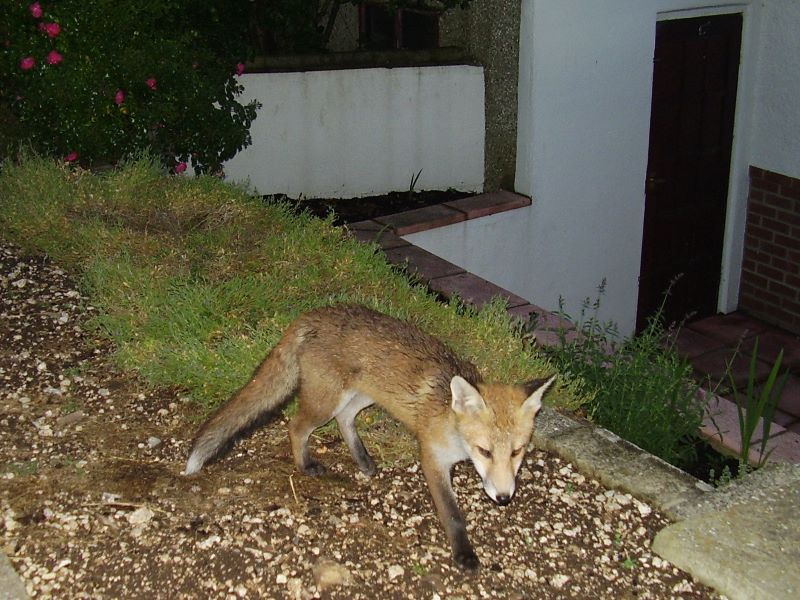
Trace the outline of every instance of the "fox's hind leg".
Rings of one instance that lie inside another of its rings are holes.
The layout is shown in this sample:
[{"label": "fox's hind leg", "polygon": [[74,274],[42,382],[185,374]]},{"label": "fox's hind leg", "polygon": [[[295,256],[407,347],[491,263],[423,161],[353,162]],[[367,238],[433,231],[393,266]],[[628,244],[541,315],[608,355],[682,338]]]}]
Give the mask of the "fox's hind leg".
[{"label": "fox's hind leg", "polygon": [[374,475],[376,471],[375,462],[366,449],[356,430],[355,419],[360,411],[374,403],[371,397],[355,392],[347,391],[342,394],[341,407],[336,415],[337,424],[353,458],[362,472],[368,476]]},{"label": "fox's hind leg", "polygon": [[306,390],[301,389],[298,395],[299,410],[289,424],[289,434],[295,463],[298,469],[307,475],[320,476],[324,474],[326,470],[324,465],[310,457],[308,446],[308,440],[313,431],[327,422],[334,416],[331,411],[324,408],[331,405],[322,401],[319,395],[311,393]]}]

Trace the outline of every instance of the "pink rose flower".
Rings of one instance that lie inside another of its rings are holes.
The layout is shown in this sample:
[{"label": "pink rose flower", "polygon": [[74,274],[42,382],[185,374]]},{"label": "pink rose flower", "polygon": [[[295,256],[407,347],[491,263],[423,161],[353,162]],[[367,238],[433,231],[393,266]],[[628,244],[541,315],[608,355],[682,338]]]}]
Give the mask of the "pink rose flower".
[{"label": "pink rose flower", "polygon": [[38,0],[29,6],[29,10],[31,14],[34,18],[41,18],[43,14],[42,8]]},{"label": "pink rose flower", "polygon": [[180,174],[186,171],[188,165],[184,162],[180,162],[175,166],[174,171],[176,174]]},{"label": "pink rose flower", "polygon": [[57,23],[52,22],[50,23],[40,23],[39,28],[42,32],[46,33],[50,38],[55,38],[59,35],[61,31],[61,26]]},{"label": "pink rose flower", "polygon": [[52,50],[47,54],[46,60],[49,65],[56,65],[63,61],[63,57],[57,50]]},{"label": "pink rose flower", "polygon": [[245,70],[245,66],[244,63],[239,62],[236,66],[235,71],[236,75],[240,75],[239,76],[243,74]]},{"label": "pink rose flower", "polygon": [[146,81],[146,85],[153,91],[157,90],[157,82],[155,78],[148,78]]},{"label": "pink rose flower", "polygon": [[114,98],[115,104],[120,105],[124,103],[125,99],[125,94],[123,90],[119,89],[118,89],[116,93]]},{"label": "pink rose flower", "polygon": [[30,56],[23,58],[20,62],[20,68],[25,71],[31,70],[35,67],[36,63],[35,59]]},{"label": "pink rose flower", "polygon": [[74,151],[72,151],[66,155],[65,160],[67,162],[75,162],[78,158],[78,153]]}]

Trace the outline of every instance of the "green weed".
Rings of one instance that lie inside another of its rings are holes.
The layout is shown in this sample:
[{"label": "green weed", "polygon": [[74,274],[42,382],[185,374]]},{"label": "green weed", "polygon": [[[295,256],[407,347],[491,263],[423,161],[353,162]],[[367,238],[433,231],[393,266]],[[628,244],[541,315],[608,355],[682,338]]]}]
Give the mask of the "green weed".
[{"label": "green weed", "polygon": [[703,418],[704,407],[698,396],[699,387],[691,378],[691,366],[670,346],[664,344],[665,332],[658,313],[642,332],[619,340],[615,323],[602,321],[597,317],[603,288],[601,284],[597,301],[584,300],[575,331],[563,330],[559,332],[560,344],[546,351],[559,369],[577,382],[580,395],[590,399],[584,407],[591,419],[625,439],[677,466],[688,464],[695,456],[694,440]]},{"label": "green weed", "polygon": [[18,477],[27,477],[32,476],[38,473],[39,466],[37,461],[30,461],[15,463],[9,463],[4,466],[3,471],[7,473],[12,473]]},{"label": "green weed", "polygon": [[756,338],[749,366],[748,378],[744,393],[737,388],[729,369],[728,374],[736,406],[741,439],[741,452],[738,458],[741,466],[750,466],[749,456],[753,445],[753,436],[760,421],[761,423],[761,438],[758,444],[759,458],[754,467],[759,468],[765,464],[772,452],[766,449],[769,439],[773,416],[789,374],[787,369],[783,374],[779,375],[783,357],[783,348],[779,353],[761,390],[756,390],[757,380],[756,370],[758,358],[758,338]]},{"label": "green weed", "polygon": [[83,407],[79,400],[73,397],[69,397],[62,406],[62,414],[65,415],[70,414],[82,409]]}]

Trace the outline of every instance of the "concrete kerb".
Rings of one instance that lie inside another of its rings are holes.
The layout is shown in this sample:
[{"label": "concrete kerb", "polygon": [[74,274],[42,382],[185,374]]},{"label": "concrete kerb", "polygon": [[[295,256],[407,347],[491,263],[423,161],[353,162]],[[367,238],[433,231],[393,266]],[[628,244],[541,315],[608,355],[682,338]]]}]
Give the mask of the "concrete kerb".
[{"label": "concrete kerb", "polygon": [[652,505],[672,520],[677,521],[687,518],[693,514],[697,506],[714,488],[656,457],[605,429],[583,420],[577,420],[545,406],[538,417],[533,439],[534,444],[554,453],[571,462],[582,472],[595,478],[608,487],[627,492]]},{"label": "concrete kerb", "polygon": [[653,506],[675,522],[657,533],[652,549],[662,557],[733,600],[788,600],[800,597],[800,493],[800,466],[786,463],[772,463],[754,473],[720,488],[714,488],[611,433],[586,421],[577,420],[545,407],[538,417],[533,443],[570,461],[581,471],[596,478],[606,486],[624,491]]},{"label": "concrete kerb", "polygon": [[29,598],[24,585],[21,579],[14,569],[5,553],[0,550],[0,600],[26,600]]}]

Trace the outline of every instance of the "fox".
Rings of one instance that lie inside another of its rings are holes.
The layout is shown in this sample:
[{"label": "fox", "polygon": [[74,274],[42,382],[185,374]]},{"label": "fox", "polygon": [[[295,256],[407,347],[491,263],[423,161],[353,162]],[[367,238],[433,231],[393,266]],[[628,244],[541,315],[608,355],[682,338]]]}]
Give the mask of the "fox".
[{"label": "fox", "polygon": [[421,467],[457,566],[467,571],[477,571],[480,563],[467,534],[467,528],[452,487],[451,468],[458,462],[470,460],[481,479],[485,493],[499,506],[509,505],[515,492],[517,475],[534,428],[534,420],[541,407],[543,396],[557,376],[518,384],[485,383],[475,365],[457,356],[446,344],[412,324],[357,304],[337,304],[304,313],[294,320],[245,385],[235,393],[202,424],[194,438],[184,474],[193,475],[244,431],[262,422],[263,418],[296,395],[299,409],[287,428],[296,469],[309,476],[322,476],[326,467],[310,456],[308,440],[313,431],[334,418],[358,469],[369,477],[376,473],[376,465],[355,428],[356,414],[375,403],[414,434],[417,440]]}]

